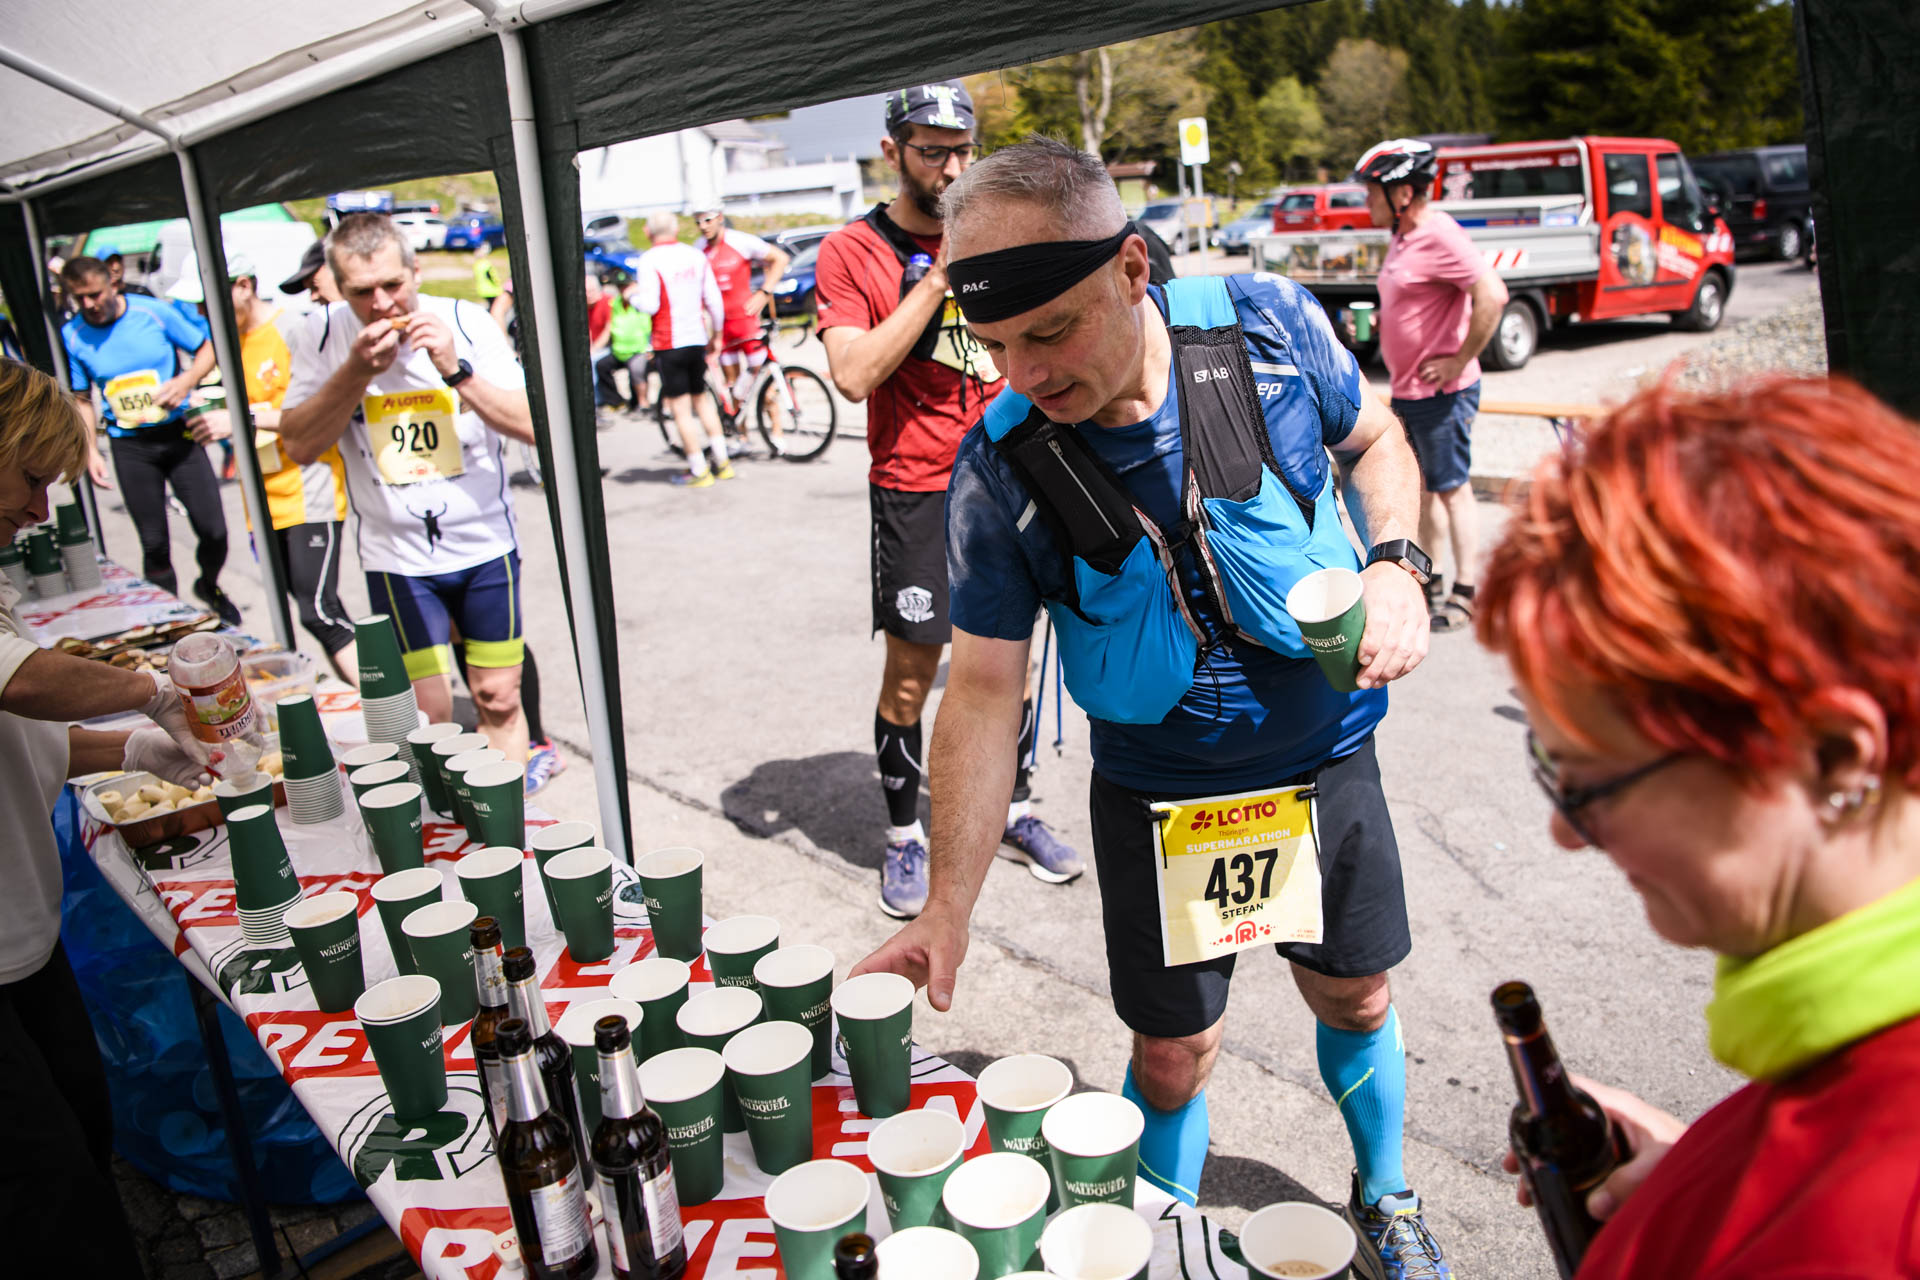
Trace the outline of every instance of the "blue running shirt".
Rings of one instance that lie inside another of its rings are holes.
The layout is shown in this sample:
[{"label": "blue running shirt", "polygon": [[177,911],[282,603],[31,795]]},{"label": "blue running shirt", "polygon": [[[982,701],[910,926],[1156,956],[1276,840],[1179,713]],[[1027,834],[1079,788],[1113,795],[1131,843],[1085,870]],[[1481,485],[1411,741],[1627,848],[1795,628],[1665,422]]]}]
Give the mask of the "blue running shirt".
[{"label": "blue running shirt", "polygon": [[[70,383],[75,392],[100,388],[103,420],[110,436],[128,436],[145,427],[122,425],[117,419],[106,388],[117,379],[151,373],[161,384],[181,371],[178,351],[195,352],[209,339],[207,329],[194,323],[169,302],[139,295],[123,295],[125,310],[119,318],[105,327],[93,326],[81,315],[73,316],[62,328],[62,339],[68,356]],[[184,401],[158,421],[144,426],[178,425],[184,412]]]},{"label": "blue running shirt", "polygon": [[[1382,688],[1350,694],[1334,691],[1311,659],[1294,659],[1235,639],[1213,650],[1197,670],[1193,687],[1158,725],[1125,725],[1090,717],[1093,764],[1109,780],[1140,791],[1189,795],[1265,787],[1356,749],[1385,715],[1388,697]],[[1330,466],[1325,451],[1350,434],[1361,404],[1361,378],[1355,359],[1337,340],[1317,300],[1278,275],[1262,274],[1229,276],[1228,287],[1244,332],[1276,459],[1297,492],[1318,494]],[[1028,639],[1042,600],[1064,598],[1068,564],[1045,521],[1027,510],[1027,493],[976,422],[959,447],[946,504],[952,624],[974,635],[1007,640]],[[1122,477],[1138,504],[1171,538],[1179,525],[1183,454],[1171,368],[1163,405],[1146,421],[1116,428],[1079,426],[1091,448]],[[1185,594],[1210,635],[1221,629],[1189,554],[1179,556]],[[1165,317],[1164,295],[1154,287],[1148,293]]]}]

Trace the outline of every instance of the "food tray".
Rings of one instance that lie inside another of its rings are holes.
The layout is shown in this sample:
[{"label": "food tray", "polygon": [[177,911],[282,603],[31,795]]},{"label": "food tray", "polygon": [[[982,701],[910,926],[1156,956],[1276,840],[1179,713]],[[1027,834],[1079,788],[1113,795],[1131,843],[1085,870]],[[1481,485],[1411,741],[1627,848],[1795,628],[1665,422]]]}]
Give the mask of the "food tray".
[{"label": "food tray", "polygon": [[269,728],[277,733],[277,704],[282,698],[315,692],[317,682],[317,664],[311,656],[276,648],[253,650],[240,658],[250,694],[255,703],[267,711]]},{"label": "food tray", "polygon": [[123,651],[138,649],[162,650],[193,632],[217,629],[222,623],[216,614],[205,612],[194,616],[156,624],[137,627],[83,641],[72,637],[61,638],[54,647],[84,658],[105,659]]},{"label": "food tray", "polygon": [[[147,772],[127,772],[104,777],[84,787],[81,792],[82,805],[90,818],[115,829],[129,848],[137,848],[193,834],[225,823],[217,801],[211,800],[152,817],[144,817],[125,824],[116,824],[97,796],[104,791],[137,792],[142,785],[164,781]],[[275,806],[287,805],[283,779],[276,777],[272,790]]]}]

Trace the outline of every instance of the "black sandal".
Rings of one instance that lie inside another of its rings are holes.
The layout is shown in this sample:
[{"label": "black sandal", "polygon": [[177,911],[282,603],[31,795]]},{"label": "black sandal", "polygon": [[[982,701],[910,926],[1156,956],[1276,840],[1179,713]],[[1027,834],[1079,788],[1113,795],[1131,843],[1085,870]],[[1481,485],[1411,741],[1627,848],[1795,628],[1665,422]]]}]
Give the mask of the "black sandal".
[{"label": "black sandal", "polygon": [[1430,610],[1430,626],[1433,631],[1467,630],[1471,628],[1473,617],[1473,601],[1471,596],[1464,595],[1456,590]]}]

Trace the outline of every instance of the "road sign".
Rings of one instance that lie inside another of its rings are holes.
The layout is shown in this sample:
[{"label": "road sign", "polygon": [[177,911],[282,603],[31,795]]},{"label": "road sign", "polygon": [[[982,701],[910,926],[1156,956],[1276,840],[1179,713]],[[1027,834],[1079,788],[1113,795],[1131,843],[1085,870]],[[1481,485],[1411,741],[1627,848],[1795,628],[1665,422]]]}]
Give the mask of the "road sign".
[{"label": "road sign", "polygon": [[1210,162],[1207,122],[1205,117],[1181,118],[1177,123],[1181,152],[1180,159],[1181,165],[1204,165]]}]

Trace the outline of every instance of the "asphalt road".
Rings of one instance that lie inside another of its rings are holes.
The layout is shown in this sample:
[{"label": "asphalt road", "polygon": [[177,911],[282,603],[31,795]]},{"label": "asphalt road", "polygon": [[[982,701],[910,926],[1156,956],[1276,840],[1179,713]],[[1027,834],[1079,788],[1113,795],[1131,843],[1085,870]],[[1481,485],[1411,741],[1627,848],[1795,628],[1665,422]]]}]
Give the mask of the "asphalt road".
[{"label": "asphalt road", "polygon": [[[885,812],[872,758],[871,723],[883,648],[869,633],[865,456],[857,407],[843,406],[853,431],[813,465],[743,459],[738,479],[695,492],[667,484],[677,467],[651,423],[622,418],[599,436],[612,558],[618,661],[637,849],[690,843],[708,850],[708,910],[719,916],[750,909],[778,916],[788,938],[832,946],[845,970],[892,932],[875,905]],[[1393,976],[1408,1055],[1407,1168],[1459,1276],[1548,1278],[1553,1272],[1532,1216],[1516,1207],[1497,1164],[1513,1089],[1486,1001],[1494,984],[1518,976],[1536,985],[1559,1044],[1576,1070],[1627,1087],[1686,1116],[1696,1115],[1736,1084],[1707,1054],[1701,1011],[1709,995],[1711,959],[1658,942],[1625,882],[1600,855],[1564,853],[1547,838],[1547,809],[1523,765],[1521,718],[1504,669],[1468,636],[1441,635],[1422,669],[1398,686],[1378,746],[1401,849],[1415,947]],[[989,876],[952,1014],[919,1013],[917,1038],[972,1070],[1005,1053],[1040,1050],[1070,1061],[1085,1088],[1119,1088],[1128,1039],[1109,1008],[1095,877],[1049,888],[1004,862]],[[1344,1196],[1352,1160],[1345,1131],[1315,1069],[1312,1021],[1274,955],[1243,958],[1212,1093],[1213,1149],[1202,1206],[1230,1224],[1275,1198]],[[546,720],[572,765],[537,801],[559,817],[597,819],[587,740],[546,509],[539,489],[515,486],[521,522],[527,632],[543,664]],[[1514,377],[1615,387],[1701,339],[1652,324],[1576,331]],[[1070,843],[1089,848],[1085,718],[1069,706],[1058,753],[1047,708],[1035,807]],[[1743,272],[1729,321],[1804,289],[1806,276],[1765,266]],[[236,547],[227,587],[253,618],[263,616],[234,485],[225,491]],[[108,550],[137,561],[134,536],[116,496],[107,495]],[[176,519],[175,564],[188,570],[192,536]],[[358,573],[348,572],[344,594],[357,611],[366,603]],[[824,370],[817,342],[796,354]]]}]

